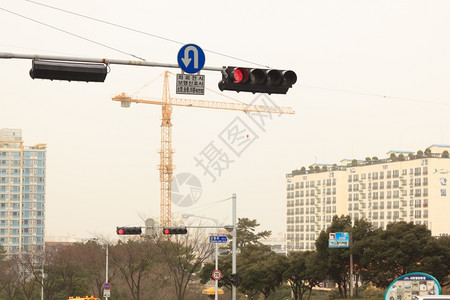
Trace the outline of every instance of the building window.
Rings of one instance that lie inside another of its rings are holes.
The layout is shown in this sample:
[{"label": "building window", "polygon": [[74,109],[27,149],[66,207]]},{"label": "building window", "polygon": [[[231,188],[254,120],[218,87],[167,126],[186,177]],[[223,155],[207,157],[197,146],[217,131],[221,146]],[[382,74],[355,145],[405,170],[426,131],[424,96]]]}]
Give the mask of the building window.
[{"label": "building window", "polygon": [[415,168],[415,170],[414,175],[417,176],[421,175],[421,168],[419,167],[417,168]]}]

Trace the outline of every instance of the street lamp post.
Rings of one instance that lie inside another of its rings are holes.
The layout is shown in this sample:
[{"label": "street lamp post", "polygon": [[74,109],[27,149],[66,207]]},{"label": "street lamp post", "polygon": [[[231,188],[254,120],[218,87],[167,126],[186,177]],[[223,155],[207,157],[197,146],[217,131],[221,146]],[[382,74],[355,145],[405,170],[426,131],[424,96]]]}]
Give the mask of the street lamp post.
[{"label": "street lamp post", "polygon": [[[210,220],[215,222],[216,226],[216,231],[218,234],[218,227],[219,229],[218,220],[216,219],[207,217],[199,216],[191,214],[183,214],[182,216],[187,218],[190,217],[194,217],[206,219]],[[215,270],[218,270],[218,243],[215,243]],[[218,280],[215,280],[215,300],[218,300]]]}]

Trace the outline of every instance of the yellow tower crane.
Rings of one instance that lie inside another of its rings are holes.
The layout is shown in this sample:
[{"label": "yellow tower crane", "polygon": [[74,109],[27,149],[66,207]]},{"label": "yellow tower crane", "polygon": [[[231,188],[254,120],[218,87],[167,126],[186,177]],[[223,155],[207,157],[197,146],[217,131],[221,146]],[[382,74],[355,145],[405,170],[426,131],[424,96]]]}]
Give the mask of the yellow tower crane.
[{"label": "yellow tower crane", "polygon": [[164,80],[162,100],[148,100],[131,98],[124,93],[112,98],[113,101],[120,101],[122,107],[129,107],[131,103],[143,103],[148,104],[161,105],[162,109],[161,140],[160,162],[159,166],[161,187],[160,188],[161,195],[160,204],[160,224],[163,226],[171,226],[171,187],[173,175],[172,127],[171,118],[172,110],[172,106],[179,106],[203,108],[214,109],[242,111],[248,113],[252,112],[286,114],[295,114],[294,110],[289,107],[284,107],[260,105],[255,105],[243,103],[234,103],[189,99],[173,98],[170,96],[168,76],[170,72],[165,70],[164,75]]}]

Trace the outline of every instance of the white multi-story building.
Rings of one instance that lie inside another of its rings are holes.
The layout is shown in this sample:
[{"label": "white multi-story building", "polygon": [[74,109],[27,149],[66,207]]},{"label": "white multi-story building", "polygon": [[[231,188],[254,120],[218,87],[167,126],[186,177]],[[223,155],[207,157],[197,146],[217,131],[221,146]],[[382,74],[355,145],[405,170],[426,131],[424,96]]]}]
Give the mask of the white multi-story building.
[{"label": "white multi-story building", "polygon": [[7,252],[7,254],[30,252],[44,252],[45,192],[45,180],[46,144],[40,144],[33,146],[23,146],[21,129],[0,129],[0,243]]},{"label": "white multi-story building", "polygon": [[450,234],[450,220],[447,215],[450,211],[450,189],[447,193],[447,186],[450,186],[450,160],[449,155],[450,145],[432,145],[423,152],[393,151],[388,152],[388,158],[382,159],[374,158],[367,158],[363,161],[351,160],[342,160],[339,165],[312,165],[309,169],[295,170],[286,175],[287,191],[287,250],[315,250],[315,240],[321,230],[325,230],[330,226],[333,216],[350,215],[353,219],[364,218],[372,222],[375,228],[385,228],[388,223],[396,221],[407,221],[425,225],[431,230],[433,235]]}]

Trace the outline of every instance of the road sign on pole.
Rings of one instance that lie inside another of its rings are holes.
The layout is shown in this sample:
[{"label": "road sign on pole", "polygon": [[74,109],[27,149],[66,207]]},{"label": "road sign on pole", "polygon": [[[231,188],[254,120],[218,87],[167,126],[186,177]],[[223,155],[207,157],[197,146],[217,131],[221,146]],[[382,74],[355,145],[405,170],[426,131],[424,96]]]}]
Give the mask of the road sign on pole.
[{"label": "road sign on pole", "polygon": [[209,242],[212,243],[227,243],[228,241],[228,240],[227,236],[215,235],[210,235],[209,238]]},{"label": "road sign on pole", "polygon": [[220,280],[222,278],[222,274],[220,270],[214,270],[212,274],[212,277],[216,280]]},{"label": "road sign on pole", "polygon": [[176,93],[179,94],[187,94],[200,95],[204,95],[205,89],[205,75],[189,74],[177,74],[176,85]]},{"label": "road sign on pole", "polygon": [[112,289],[111,288],[111,287],[110,283],[104,283],[103,285],[103,289],[108,290]]},{"label": "road sign on pole", "polygon": [[202,49],[198,46],[194,44],[187,44],[182,47],[179,51],[177,56],[178,64],[183,71],[190,74],[197,73],[202,69],[205,63],[205,55]]}]

